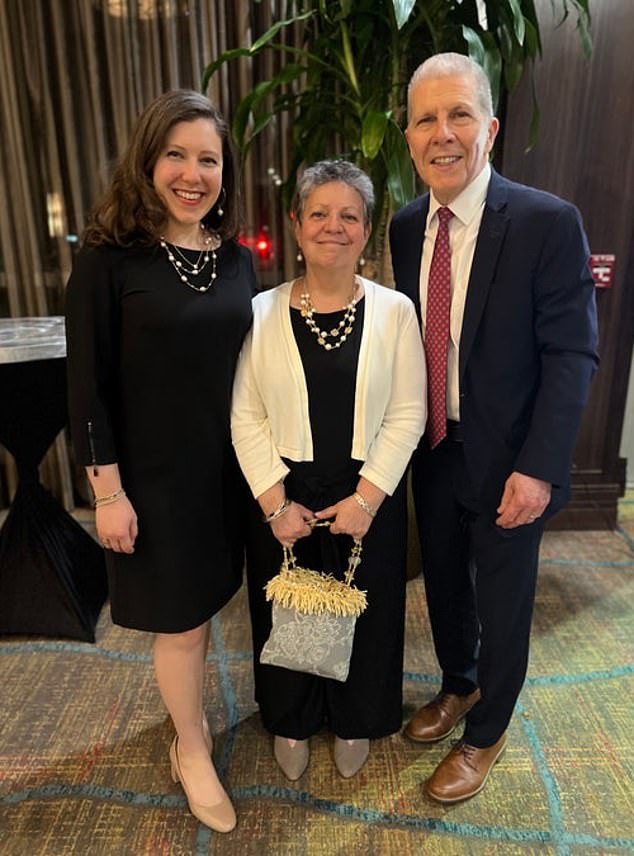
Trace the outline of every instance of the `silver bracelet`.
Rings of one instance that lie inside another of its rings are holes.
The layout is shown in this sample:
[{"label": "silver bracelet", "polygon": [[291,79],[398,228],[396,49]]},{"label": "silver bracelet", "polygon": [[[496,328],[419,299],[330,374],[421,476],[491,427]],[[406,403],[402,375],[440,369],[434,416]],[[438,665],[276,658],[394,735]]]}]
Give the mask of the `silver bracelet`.
[{"label": "silver bracelet", "polygon": [[291,504],[291,500],[285,498],[279,506],[272,512],[270,514],[263,517],[263,522],[268,524],[272,522],[282,516],[287,510]]},{"label": "silver bracelet", "polygon": [[97,496],[94,500],[94,508],[98,509],[97,508],[114,503],[119,499],[126,496],[125,490],[123,488],[119,488],[110,495],[97,498]]},{"label": "silver bracelet", "polygon": [[361,508],[372,518],[375,518],[376,512],[369,504],[362,495],[357,492],[353,492],[353,497]]}]

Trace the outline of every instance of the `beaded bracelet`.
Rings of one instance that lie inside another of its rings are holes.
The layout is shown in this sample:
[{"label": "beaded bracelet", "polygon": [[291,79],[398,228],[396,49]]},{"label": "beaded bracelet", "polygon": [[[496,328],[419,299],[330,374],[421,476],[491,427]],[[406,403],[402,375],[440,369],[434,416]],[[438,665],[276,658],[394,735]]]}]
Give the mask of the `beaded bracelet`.
[{"label": "beaded bracelet", "polygon": [[376,512],[369,504],[362,495],[355,491],[353,497],[361,508],[372,518],[375,518]]},{"label": "beaded bracelet", "polygon": [[95,498],[94,503],[94,508],[98,508],[115,502],[120,498],[126,496],[125,490],[123,488],[119,488],[113,493],[109,495],[99,498]]},{"label": "beaded bracelet", "polygon": [[285,498],[279,506],[272,512],[270,514],[263,517],[263,522],[270,523],[282,516],[290,506],[291,502],[288,498]]}]

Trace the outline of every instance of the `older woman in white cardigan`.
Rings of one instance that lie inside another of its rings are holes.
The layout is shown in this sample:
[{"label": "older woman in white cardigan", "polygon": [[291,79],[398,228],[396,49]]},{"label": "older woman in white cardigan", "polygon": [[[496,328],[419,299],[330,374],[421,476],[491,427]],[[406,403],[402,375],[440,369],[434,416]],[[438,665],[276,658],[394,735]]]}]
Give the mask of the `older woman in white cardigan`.
[{"label": "older woman in white cardigan", "polygon": [[[234,386],[232,429],[234,448],[254,497],[247,529],[247,568],[254,649],[256,698],[265,727],[274,735],[274,754],[287,779],[299,779],[309,763],[309,738],[326,725],[335,734],[334,761],[340,774],[349,778],[361,768],[369,754],[369,740],[392,734],[401,728],[405,588],[406,516],[405,470],[426,424],[426,377],[419,325],[412,303],[405,296],[354,274],[369,235],[374,198],[372,185],[366,174],[347,161],[321,161],[305,171],[298,183],[293,204],[295,236],[306,265],[305,275],[254,298],[254,323],[241,352]],[[299,563],[317,570],[344,570],[353,539],[363,539],[363,557],[355,582],[367,592],[368,607],[357,622],[349,674],[344,683],[258,662],[271,628],[271,605],[265,601],[264,585],[279,570],[283,546],[293,546]],[[311,532],[314,519],[330,519],[331,527]]]}]

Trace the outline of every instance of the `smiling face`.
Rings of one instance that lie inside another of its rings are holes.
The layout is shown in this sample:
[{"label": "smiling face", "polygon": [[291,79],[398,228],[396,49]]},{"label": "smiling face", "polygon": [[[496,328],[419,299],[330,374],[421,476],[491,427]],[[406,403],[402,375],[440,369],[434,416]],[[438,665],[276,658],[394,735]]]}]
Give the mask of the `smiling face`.
[{"label": "smiling face", "polygon": [[305,258],[307,273],[311,267],[347,269],[352,273],[370,234],[370,227],[364,224],[364,208],[362,199],[358,191],[343,182],[333,181],[316,186],[307,197],[301,215],[301,220],[295,220],[295,234],[297,242]]},{"label": "smiling face", "polygon": [[443,205],[449,205],[485,166],[499,127],[498,119],[485,116],[478,101],[475,81],[467,75],[452,75],[419,80],[410,95],[410,110],[406,135],[412,159],[419,176],[433,191],[435,197]]},{"label": "smiling face", "polygon": [[200,222],[218,199],[222,184],[222,142],[213,122],[205,117],[194,120],[179,122],[170,129],[153,170],[154,188],[167,207],[167,225],[164,236],[172,243],[186,243],[197,235]]}]

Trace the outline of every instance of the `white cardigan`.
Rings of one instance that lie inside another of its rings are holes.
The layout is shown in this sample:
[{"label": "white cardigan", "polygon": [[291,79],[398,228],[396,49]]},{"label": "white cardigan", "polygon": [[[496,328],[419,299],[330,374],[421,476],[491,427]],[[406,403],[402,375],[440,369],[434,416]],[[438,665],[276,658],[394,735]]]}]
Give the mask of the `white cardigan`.
[{"label": "white cardigan", "polygon": [[[413,304],[407,296],[362,278],[365,294],[364,322],[357,369],[351,458],[364,461],[360,474],[389,495],[393,493],[424,430],[426,418],[426,374],[421,334]],[[289,472],[281,457],[296,461],[313,461],[313,451],[307,388],[300,355],[293,332],[289,308],[292,285],[292,281],[260,294],[253,299],[254,320],[239,357],[234,384],[231,424],[233,444],[241,467],[254,496],[258,497]]]}]

